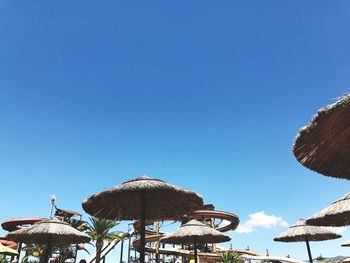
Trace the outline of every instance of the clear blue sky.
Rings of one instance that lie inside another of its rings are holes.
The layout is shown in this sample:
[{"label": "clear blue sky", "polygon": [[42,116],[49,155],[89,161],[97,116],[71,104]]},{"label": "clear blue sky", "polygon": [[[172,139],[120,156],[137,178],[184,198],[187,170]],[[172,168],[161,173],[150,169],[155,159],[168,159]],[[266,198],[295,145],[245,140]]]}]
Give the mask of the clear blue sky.
[{"label": "clear blue sky", "polygon": [[[243,223],[249,219],[249,215],[261,211],[268,215],[275,215],[292,224],[300,218],[307,218],[350,190],[350,182],[325,177],[310,171],[300,165],[291,153],[291,146],[298,129],[307,123],[316,110],[349,91],[350,73],[350,30],[349,1],[150,1],[31,1],[1,0],[0,5],[0,158],[1,192],[0,221],[14,217],[48,216],[50,194],[56,194],[60,207],[82,212],[81,201],[91,194],[131,178],[146,174],[195,190],[218,209],[236,213]],[[232,247],[244,248],[248,245],[256,251],[262,252],[269,248],[272,255],[291,255],[300,259],[307,258],[304,244],[275,243],[271,239],[287,227],[278,226],[270,229],[259,228],[248,234],[233,233]],[[350,250],[338,247],[342,240],[311,244],[316,257],[321,251],[325,256],[348,255]],[[350,238],[349,232],[345,231],[343,240]]]}]

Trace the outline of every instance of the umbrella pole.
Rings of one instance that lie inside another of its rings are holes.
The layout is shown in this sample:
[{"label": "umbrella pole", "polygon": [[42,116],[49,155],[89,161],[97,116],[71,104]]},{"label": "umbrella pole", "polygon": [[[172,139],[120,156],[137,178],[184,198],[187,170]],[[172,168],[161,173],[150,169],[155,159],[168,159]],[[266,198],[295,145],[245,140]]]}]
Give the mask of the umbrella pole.
[{"label": "umbrella pole", "polygon": [[141,198],[141,222],[140,239],[141,246],[140,249],[140,263],[144,263],[145,261],[145,227],[146,209],[146,201],[144,195],[142,195]]},{"label": "umbrella pole", "polygon": [[197,240],[195,236],[194,241],[194,262],[197,263]]},{"label": "umbrella pole", "polygon": [[22,247],[22,242],[19,242],[18,245],[17,249],[18,251],[17,259],[19,262]]},{"label": "umbrella pole", "polygon": [[129,233],[128,248],[128,258],[127,263],[130,263],[130,254],[131,250],[130,252],[131,248],[131,238],[130,231],[128,231]]},{"label": "umbrella pole", "polygon": [[121,241],[120,257],[120,263],[123,263],[123,249],[124,241]]},{"label": "umbrella pole", "polygon": [[311,251],[308,239],[306,236],[306,244],[308,252],[309,260],[310,263],[313,263]]},{"label": "umbrella pole", "polygon": [[49,258],[51,254],[52,244],[52,234],[49,238],[48,242],[46,246],[44,257],[44,263],[48,263]]}]

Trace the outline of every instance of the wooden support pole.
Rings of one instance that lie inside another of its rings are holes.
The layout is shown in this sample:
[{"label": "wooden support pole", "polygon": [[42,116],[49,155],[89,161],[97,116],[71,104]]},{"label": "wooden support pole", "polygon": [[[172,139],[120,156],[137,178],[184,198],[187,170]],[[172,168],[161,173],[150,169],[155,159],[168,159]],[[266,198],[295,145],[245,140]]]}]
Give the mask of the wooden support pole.
[{"label": "wooden support pole", "polygon": [[312,263],[313,263],[313,261],[310,247],[308,238],[306,236],[306,244],[309,258],[309,262]]}]

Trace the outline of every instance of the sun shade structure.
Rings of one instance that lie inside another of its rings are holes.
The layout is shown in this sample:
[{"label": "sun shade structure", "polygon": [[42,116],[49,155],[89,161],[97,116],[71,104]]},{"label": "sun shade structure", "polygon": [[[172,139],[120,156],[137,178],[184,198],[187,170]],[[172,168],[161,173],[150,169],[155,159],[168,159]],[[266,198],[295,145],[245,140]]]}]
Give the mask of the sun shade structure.
[{"label": "sun shade structure", "polygon": [[340,245],[343,247],[349,247],[350,245],[350,240],[345,241],[343,244]]},{"label": "sun shade structure", "polygon": [[194,244],[194,253],[195,263],[197,263],[197,244],[214,243],[218,243],[225,242],[231,240],[231,238],[227,236],[205,224],[194,219],[188,222],[175,231],[161,238],[160,242],[164,243],[177,244]]},{"label": "sun shade structure", "polygon": [[298,161],[303,165],[308,168],[324,175],[339,178],[350,179],[350,93],[340,98],[336,103],[335,103],[320,109],[317,114],[313,118],[310,123],[299,131],[293,146],[293,152]]},{"label": "sun shade structure", "polygon": [[350,225],[350,193],[347,193],[345,196],[340,199],[337,200],[330,205],[306,220],[307,224],[321,226],[345,226]]},{"label": "sun shade structure", "polygon": [[285,257],[265,256],[255,256],[243,254],[240,256],[245,259],[250,261],[252,260],[266,262],[273,262],[290,263],[303,263],[305,262],[294,259]]},{"label": "sun shade structure", "polygon": [[292,225],[289,229],[273,239],[274,241],[289,242],[306,242],[308,253],[310,263],[312,263],[312,257],[310,248],[309,241],[321,241],[339,238],[342,236],[338,234],[321,227],[307,225],[305,220],[301,219],[296,224]]},{"label": "sun shade structure", "polygon": [[86,199],[82,204],[84,210],[89,214],[96,217],[101,218],[121,220],[133,220],[140,219],[141,223],[140,236],[140,262],[144,263],[145,251],[145,225],[146,219],[161,220],[177,217],[188,214],[203,207],[203,200],[199,195],[192,191],[170,184],[158,179],[151,178],[147,176],[143,176],[132,180],[127,181],[114,187],[93,195]]},{"label": "sun shade structure", "polygon": [[3,245],[0,242],[0,254],[11,255],[18,255],[18,251],[16,250]]},{"label": "sun shade structure", "polygon": [[46,245],[46,249],[45,253],[44,262],[47,263],[51,252],[52,245],[61,244],[71,244],[86,243],[90,241],[90,237],[86,234],[79,231],[72,227],[67,223],[59,220],[55,218],[52,219],[46,219],[42,221],[35,223],[34,225],[11,232],[7,236],[8,239],[13,241],[20,242],[28,244],[42,244]]}]

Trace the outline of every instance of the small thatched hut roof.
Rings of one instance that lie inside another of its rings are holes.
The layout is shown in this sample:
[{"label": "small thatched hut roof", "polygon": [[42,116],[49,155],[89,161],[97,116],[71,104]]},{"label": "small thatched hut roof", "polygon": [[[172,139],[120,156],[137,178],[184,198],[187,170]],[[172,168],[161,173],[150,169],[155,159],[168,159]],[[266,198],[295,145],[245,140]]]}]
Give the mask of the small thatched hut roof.
[{"label": "small thatched hut roof", "polygon": [[46,219],[42,221],[35,223],[34,225],[11,232],[7,236],[8,239],[18,242],[22,242],[28,244],[47,244],[48,242],[52,242],[52,244],[65,244],[88,243],[91,239],[88,235],[79,231],[72,227],[67,223],[54,218],[55,219]]},{"label": "small thatched hut roof", "polygon": [[146,205],[146,219],[163,219],[180,216],[202,208],[203,204],[203,200],[199,195],[192,191],[170,184],[158,179],[151,178],[147,176],[142,176],[128,181],[99,193],[94,194],[85,200],[82,204],[84,210],[91,215],[98,217],[110,219],[129,220],[140,219],[141,199],[144,198]]},{"label": "small thatched hut roof", "polygon": [[231,238],[227,236],[205,224],[194,219],[188,222],[175,231],[161,238],[160,242],[164,243],[179,244],[193,244],[195,239],[195,243],[218,243],[225,242],[231,240]]},{"label": "small thatched hut roof", "polygon": [[350,225],[350,193],[347,193],[345,196],[340,199],[337,200],[330,205],[306,220],[307,224],[321,226],[345,226]]},{"label": "small thatched hut roof", "polygon": [[321,227],[307,225],[305,220],[301,219],[297,223],[293,225],[285,232],[284,232],[273,239],[274,241],[287,242],[291,242],[320,241],[339,238],[342,236],[338,234]]},{"label": "small thatched hut roof", "polygon": [[307,126],[301,129],[295,140],[293,147],[294,154],[300,163],[310,169],[327,176],[350,179],[350,93],[340,98],[336,103],[335,103],[320,109]]}]

